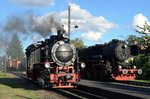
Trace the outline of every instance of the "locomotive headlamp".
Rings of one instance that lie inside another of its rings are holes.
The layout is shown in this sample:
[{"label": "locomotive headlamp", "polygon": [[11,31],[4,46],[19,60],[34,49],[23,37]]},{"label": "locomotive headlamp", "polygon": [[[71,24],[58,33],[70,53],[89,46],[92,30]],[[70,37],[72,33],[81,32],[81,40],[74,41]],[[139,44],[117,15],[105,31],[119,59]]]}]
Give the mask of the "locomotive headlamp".
[{"label": "locomotive headlamp", "polygon": [[68,38],[68,36],[65,32],[62,36],[65,38]]},{"label": "locomotive headlamp", "polygon": [[133,66],[134,69],[136,69],[136,66]]},{"label": "locomotive headlamp", "polygon": [[142,69],[138,69],[138,74],[142,74]]},{"label": "locomotive headlamp", "polygon": [[45,63],[45,67],[48,68],[50,68],[50,64],[49,63]]},{"label": "locomotive headlamp", "polygon": [[85,63],[81,63],[81,67],[84,68],[85,68],[86,64],[85,66]]},{"label": "locomotive headlamp", "polygon": [[122,66],[119,66],[119,69],[122,69]]}]

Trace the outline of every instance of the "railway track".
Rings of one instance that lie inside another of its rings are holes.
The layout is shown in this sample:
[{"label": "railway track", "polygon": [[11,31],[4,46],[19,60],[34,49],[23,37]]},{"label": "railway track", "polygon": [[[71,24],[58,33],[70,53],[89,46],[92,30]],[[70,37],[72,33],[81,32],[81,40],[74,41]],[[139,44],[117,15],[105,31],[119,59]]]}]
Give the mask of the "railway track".
[{"label": "railway track", "polygon": [[[52,91],[57,92],[57,93],[62,95],[66,97],[66,98],[81,99],[92,99],[90,98],[99,99],[112,99],[112,97],[116,99],[119,99],[121,97],[123,99],[143,99],[143,98],[136,96],[130,95],[126,93],[115,92],[101,88],[92,87],[87,85],[88,86],[82,85],[81,84],[75,89],[46,89],[46,91]],[[26,77],[24,77],[25,74],[18,73],[14,73],[17,75],[25,78],[26,80]]]},{"label": "railway track", "polygon": [[85,90],[87,92],[91,92],[93,94],[101,96],[106,98],[107,99],[121,99],[119,98],[124,99],[143,99],[143,98],[136,96],[130,95],[126,93],[122,93],[109,90],[108,90],[101,88],[92,87],[83,85],[80,85],[80,87],[78,87],[78,90]]},{"label": "railway track", "polygon": [[150,83],[146,82],[142,82],[130,81],[119,81],[116,83],[123,83],[121,84],[131,85],[138,86],[139,88],[139,86],[143,87],[147,87],[150,88]]},{"label": "railway track", "polygon": [[54,91],[61,94],[62,95],[66,96],[67,98],[76,99],[93,99],[91,98],[96,99],[108,99],[108,98],[100,96],[101,95],[96,95],[88,92],[82,91],[78,89],[54,89]]},{"label": "railway track", "polygon": [[[133,85],[136,86],[149,87],[150,87],[150,83],[146,82],[142,82],[132,81],[112,81],[119,84]],[[22,75],[24,78],[26,76],[25,72],[17,72],[16,74]]]},{"label": "railway track", "polygon": [[[82,91],[79,89],[44,89],[47,91],[53,91],[58,93],[64,96],[66,96],[64,97],[71,99],[69,98],[74,99],[86,99],[90,98],[91,99],[91,98],[98,99],[109,99],[98,95],[93,94],[93,93]],[[11,72],[14,74],[23,78],[31,81],[32,83],[32,80],[27,78],[26,76],[25,78],[25,74],[21,72]],[[90,90],[89,88],[88,90]]]}]

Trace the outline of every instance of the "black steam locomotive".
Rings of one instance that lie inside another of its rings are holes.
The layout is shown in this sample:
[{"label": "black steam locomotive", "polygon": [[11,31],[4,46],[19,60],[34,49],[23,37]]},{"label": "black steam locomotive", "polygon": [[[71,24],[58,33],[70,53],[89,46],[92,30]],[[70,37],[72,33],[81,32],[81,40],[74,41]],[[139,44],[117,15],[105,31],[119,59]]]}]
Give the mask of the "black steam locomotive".
[{"label": "black steam locomotive", "polygon": [[136,66],[134,66],[128,61],[132,61],[133,57],[131,57],[138,54],[138,48],[136,45],[128,46],[125,41],[117,40],[118,39],[114,39],[108,43],[102,44],[98,44],[94,46],[91,46],[87,48],[84,48],[78,49],[79,53],[79,59],[80,61],[85,63],[86,65],[85,69],[82,71],[81,72],[81,77],[91,79],[91,78],[96,79],[104,80],[108,79],[121,80],[134,80],[137,74],[141,74],[142,72],[142,70],[140,69],[136,69]]},{"label": "black steam locomotive", "polygon": [[78,57],[77,52],[75,47],[70,41],[67,37],[65,30],[58,30],[57,35],[54,35],[49,38],[51,39],[46,39],[45,41],[41,41],[34,44],[29,45],[26,50],[27,64],[27,77],[39,83],[42,87],[46,87],[49,86],[53,88],[70,88],[74,87],[72,84],[72,83],[81,81],[80,80],[79,67],[79,65],[84,65],[84,62],[83,64],[79,64],[78,61]]}]

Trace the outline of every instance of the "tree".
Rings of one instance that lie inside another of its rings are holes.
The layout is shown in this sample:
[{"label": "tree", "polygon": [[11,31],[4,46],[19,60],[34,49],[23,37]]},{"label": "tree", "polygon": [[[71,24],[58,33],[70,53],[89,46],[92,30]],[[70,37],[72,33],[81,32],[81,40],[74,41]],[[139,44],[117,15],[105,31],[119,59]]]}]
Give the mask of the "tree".
[{"label": "tree", "polygon": [[81,40],[83,39],[77,38],[73,40],[70,41],[75,45],[76,48],[84,48],[85,46],[83,41]]},{"label": "tree", "polygon": [[141,48],[142,53],[137,56],[134,57],[134,65],[138,66],[137,67],[142,69],[143,71],[142,75],[137,76],[141,79],[149,79],[150,81],[150,55],[149,57],[150,51],[150,26],[146,23],[142,26],[144,27],[136,26],[139,28],[135,31],[138,32],[141,36],[138,37],[134,35],[129,35],[127,41],[130,45],[135,44],[141,45],[140,46],[140,50]]},{"label": "tree", "polygon": [[141,47],[141,48],[145,53],[148,59],[148,55],[150,54],[150,26],[145,22],[146,23],[142,26],[144,27],[136,26],[140,29],[135,31],[139,33],[142,35],[141,40],[141,42],[140,42],[142,46]]},{"label": "tree", "polygon": [[144,72],[143,73],[141,76],[142,80],[144,78],[145,79],[149,79],[150,81],[150,56],[149,58],[150,50],[150,26],[145,22],[146,23],[142,26],[144,27],[136,26],[140,29],[135,31],[139,33],[142,35],[140,43],[141,43],[141,48],[146,56],[142,57],[139,55],[137,59],[138,64],[141,65]]},{"label": "tree", "polygon": [[150,27],[146,22],[144,26],[143,24],[143,27],[137,26],[139,28],[135,31],[137,32],[142,35],[139,37],[138,37],[134,35],[129,35],[127,41],[129,44],[130,45],[135,44],[135,43],[140,45],[140,47],[142,51],[147,57],[148,58],[149,53],[150,55]]},{"label": "tree", "polygon": [[20,62],[23,58],[24,60],[24,55],[22,45],[20,40],[19,39],[18,35],[16,34],[14,34],[11,41],[8,45],[7,53],[8,57],[9,57],[20,60]]},{"label": "tree", "polygon": [[141,38],[134,35],[129,35],[127,39],[128,44],[131,45],[136,44],[134,43],[139,43]]},{"label": "tree", "polygon": [[0,70],[4,70],[4,57],[0,57]]}]

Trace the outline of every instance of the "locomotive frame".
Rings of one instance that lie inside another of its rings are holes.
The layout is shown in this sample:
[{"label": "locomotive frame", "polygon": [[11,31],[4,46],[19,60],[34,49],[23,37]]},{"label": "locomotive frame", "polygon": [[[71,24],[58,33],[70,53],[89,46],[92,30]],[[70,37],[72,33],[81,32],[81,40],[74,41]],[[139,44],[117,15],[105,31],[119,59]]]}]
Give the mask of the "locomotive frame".
[{"label": "locomotive frame", "polygon": [[49,38],[51,39],[47,39],[44,41],[38,42],[34,44],[29,45],[26,50],[27,62],[27,77],[39,83],[39,85],[43,88],[47,87],[58,88],[71,88],[76,87],[72,84],[74,83],[78,83],[80,80],[80,66],[84,65],[84,63],[79,63],[78,60],[78,55],[76,49],[73,44],[71,44],[70,40],[67,38],[64,30],[58,30],[57,35],[54,35]]},{"label": "locomotive frame", "polygon": [[141,74],[142,72],[142,70],[141,69],[137,69],[136,67],[129,63],[127,59],[131,59],[131,57],[138,54],[138,49],[136,45],[130,46],[127,45],[125,41],[117,40],[118,39],[114,39],[108,43],[103,44],[99,44],[86,48],[82,48],[78,49],[79,53],[79,58],[80,62],[84,62],[86,64],[86,68],[85,69],[81,71],[81,77],[84,78],[92,79],[107,80],[111,80],[109,79],[120,81],[124,81],[133,80],[136,78],[137,74]]}]

